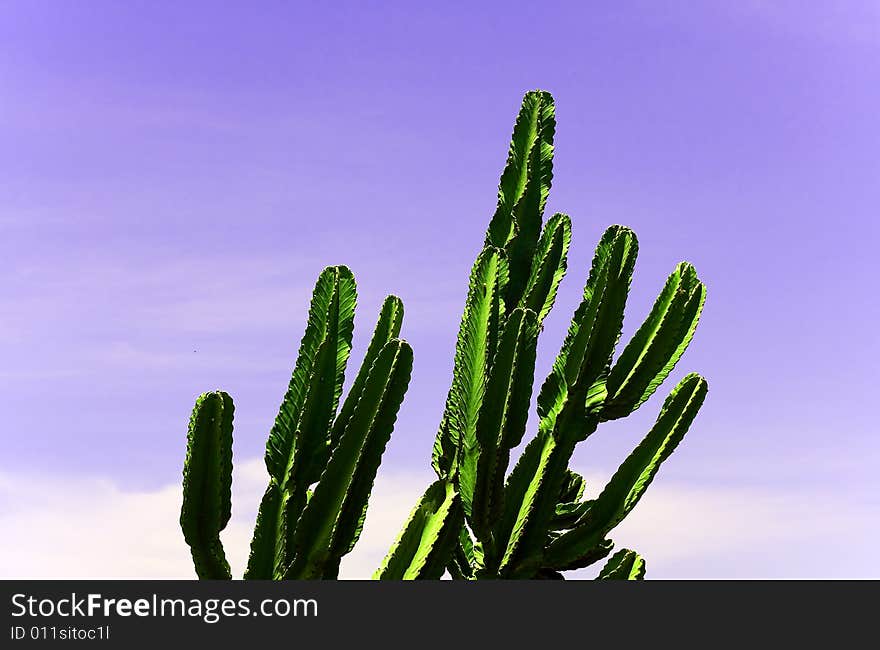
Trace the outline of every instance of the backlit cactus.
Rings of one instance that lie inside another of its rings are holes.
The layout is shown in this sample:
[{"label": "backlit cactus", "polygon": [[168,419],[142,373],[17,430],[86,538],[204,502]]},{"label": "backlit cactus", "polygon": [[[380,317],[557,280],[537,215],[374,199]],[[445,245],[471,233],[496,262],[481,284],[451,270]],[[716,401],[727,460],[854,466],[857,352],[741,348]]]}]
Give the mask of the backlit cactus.
[{"label": "backlit cactus", "polygon": [[[342,406],[338,408],[347,361],[350,354],[356,296],[354,277],[345,266],[326,268],[317,281],[295,369],[267,443],[265,461],[271,479],[260,506],[245,579],[287,579],[336,578],[341,558],[354,547],[363,525],[374,479],[410,379],[413,352],[406,342],[398,339],[404,307],[396,296],[386,298],[364,360]],[[232,461],[232,399],[224,392],[205,393],[197,401],[190,421],[181,524],[200,579],[231,578],[219,534],[229,520]]]},{"label": "backlit cactus", "polygon": [[[549,92],[527,92],[515,125],[507,161],[500,180],[497,207],[471,274],[455,352],[453,376],[431,459],[437,478],[422,495],[374,577],[380,579],[437,579],[447,573],[456,579],[562,579],[564,571],[587,567],[609,556],[614,545],[607,535],[632,511],[663,463],[683,438],[705,399],[708,384],[697,374],[686,375],[666,397],[653,427],[597,495],[584,499],[585,480],[568,467],[576,446],[594,433],[602,422],[628,416],[650,398],[671,372],[693,338],[707,292],[690,263],[682,262],[673,270],[644,323],[614,359],[639,246],[634,232],[620,225],[609,226],[599,241],[582,296],[550,373],[537,392],[537,428],[510,471],[511,455],[524,439],[533,389],[538,338],[567,268],[572,223],[564,213],[542,220],[552,178],[556,107]],[[334,579],[343,556],[353,548],[364,524],[370,491],[411,375],[412,351],[399,335],[404,307],[396,297],[386,299],[364,362],[342,405],[338,408],[351,342],[356,295],[354,279],[346,267],[330,267],[319,276],[292,379],[268,439],[265,460],[271,480],[260,505],[245,579]],[[226,393],[212,392],[199,397],[190,422],[181,523],[199,578],[231,578],[219,535],[230,518],[233,401]],[[625,548],[609,558],[598,579],[642,580],[646,564],[639,554]]]},{"label": "backlit cactus", "polygon": [[[669,393],[654,426],[596,498],[583,500],[584,480],[568,468],[575,446],[593,433],[601,422],[628,416],[657,390],[688,346],[700,316],[706,293],[691,264],[680,263],[669,277],[648,318],[612,364],[639,244],[634,233],[622,225],[608,228],[598,244],[584,292],[552,370],[539,390],[537,433],[526,446],[513,470],[508,473],[511,452],[524,438],[533,385],[537,339],[565,271],[571,232],[569,217],[557,213],[542,226],[544,207],[551,184],[555,119],[553,99],[547,92],[527,93],[513,132],[507,164],[501,176],[497,207],[472,273],[456,349],[453,378],[434,448],[433,467],[439,479],[421,499],[376,578],[439,578],[442,563],[454,578],[562,578],[562,571],[589,566],[607,556],[613,547],[606,536],[635,506],[661,465],[683,437],[705,398],[708,384],[699,375],[689,374]],[[645,562],[631,550],[613,556],[600,577],[642,578]]]}]

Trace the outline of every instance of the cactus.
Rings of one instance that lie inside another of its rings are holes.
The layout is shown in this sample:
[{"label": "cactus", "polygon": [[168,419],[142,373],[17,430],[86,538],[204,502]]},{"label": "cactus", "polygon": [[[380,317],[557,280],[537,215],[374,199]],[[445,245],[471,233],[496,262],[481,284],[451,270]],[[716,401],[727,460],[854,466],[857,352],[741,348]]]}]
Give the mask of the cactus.
[{"label": "cactus", "polygon": [[596,580],[640,580],[644,579],[646,569],[644,559],[637,553],[628,549],[622,549],[611,557],[600,572]]},{"label": "cactus", "polygon": [[[455,579],[564,579],[563,571],[587,567],[609,556],[614,545],[607,535],[631,512],[664,462],[683,438],[705,399],[708,384],[697,374],[687,374],[668,395],[652,428],[595,498],[584,499],[585,479],[569,468],[574,448],[595,432],[601,423],[628,416],[650,398],[671,372],[693,338],[707,292],[692,266],[684,261],[672,271],[645,321],[614,360],[639,244],[634,232],[620,224],[609,227],[599,241],[584,290],[561,348],[537,396],[538,428],[509,472],[512,451],[524,441],[533,389],[538,337],[565,274],[571,235],[570,217],[558,212],[543,224],[543,215],[552,180],[556,106],[549,92],[527,92],[514,127],[507,161],[499,185],[497,206],[471,274],[455,352],[452,381],[431,456],[437,479],[422,495],[374,577],[378,579],[438,579],[447,572]],[[398,298],[387,297],[362,365],[340,409],[343,379],[351,346],[356,289],[349,269],[331,266],[319,276],[292,378],[267,442],[265,459],[270,478],[257,518],[245,579],[336,579],[341,558],[353,549],[364,523],[370,491],[409,381],[413,351],[398,337],[404,308]],[[200,578],[229,579],[231,575],[219,536],[230,517],[233,403],[228,394],[218,391],[199,396],[190,421],[180,524]],[[598,579],[642,580],[646,562],[635,552],[626,548],[609,557]]]},{"label": "cactus", "polygon": [[[387,297],[361,367],[342,405],[338,408],[351,345],[357,286],[351,273],[344,265],[325,269],[319,277],[312,298],[307,325],[292,377],[267,443],[265,461],[271,479],[259,508],[247,570],[246,579],[336,578],[341,558],[351,551],[360,536],[374,479],[408,385],[412,366],[412,349],[399,338],[404,306],[396,296]],[[203,579],[231,579],[231,574],[219,536],[231,515],[232,432],[233,404],[228,394],[218,391],[203,394],[196,402],[190,422],[183,485],[183,503],[180,520],[186,542],[190,546],[197,575]]]},{"label": "cactus", "polygon": [[[638,250],[638,241],[632,230],[618,224],[607,229],[599,242],[583,294],[553,368],[538,392],[538,430],[508,474],[511,452],[524,438],[533,386],[537,340],[565,272],[572,227],[566,214],[556,214],[542,226],[544,208],[552,181],[555,106],[549,92],[527,92],[514,128],[507,162],[500,179],[497,206],[472,272],[455,353],[453,377],[431,459],[438,479],[422,497],[375,577],[380,579],[437,578],[446,570],[456,579],[563,578],[563,571],[585,567],[607,557],[613,547],[607,535],[632,510],[665,460],[684,436],[706,396],[707,384],[701,376],[689,373],[667,396],[654,426],[595,499],[583,499],[584,479],[568,468],[574,449],[606,421],[627,416],[642,405],[666,379],[692,339],[707,294],[690,263],[679,263],[667,280],[648,317],[613,363],[612,358],[622,329],[625,306]],[[645,560],[626,548],[612,557],[599,576],[604,579],[642,579]]]},{"label": "cactus", "polygon": [[231,517],[232,436],[233,404],[229,395],[221,391],[203,394],[198,398],[190,420],[186,461],[184,466],[183,487],[183,500],[180,520],[186,542],[191,547],[194,564],[199,577],[209,579],[228,579],[232,576],[219,535]]}]

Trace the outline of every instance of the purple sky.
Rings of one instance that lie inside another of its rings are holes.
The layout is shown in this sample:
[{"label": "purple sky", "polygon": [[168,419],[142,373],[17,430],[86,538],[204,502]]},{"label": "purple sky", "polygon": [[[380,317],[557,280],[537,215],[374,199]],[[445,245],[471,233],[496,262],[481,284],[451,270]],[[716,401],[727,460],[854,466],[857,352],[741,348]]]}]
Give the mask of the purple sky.
[{"label": "purple sky", "polygon": [[[668,2],[468,3],[289,3],[48,2],[0,0],[0,473],[109,477],[124,489],[150,490],[179,480],[188,414],[197,393],[220,386],[236,398],[236,456],[259,457],[292,368],[312,284],[325,264],[349,264],[361,289],[353,361],[358,364],[382,297],[391,291],[405,299],[404,334],[416,352],[413,381],[381,471],[426,470],[451,371],[452,353],[469,271],[491,214],[515,114],[523,91],[539,87],[555,93],[558,122],[554,180],[548,210],[570,213],[574,231],[569,272],[539,345],[540,380],[552,361],[579,296],[595,244],[606,225],[622,222],[637,231],[641,245],[624,337],[638,326],[668,272],[681,258],[693,262],[710,289],[703,322],[672,380],[693,369],[709,378],[710,394],[702,413],[659,479],[698,490],[722,489],[760,495],[797,495],[806,510],[796,542],[782,541],[796,566],[781,575],[855,576],[851,554],[871,551],[880,528],[876,386],[878,367],[878,205],[880,201],[880,11],[876,2]],[[579,467],[609,474],[651,423],[662,399],[656,396],[636,416],[604,427],[577,452]],[[703,575],[776,576],[764,549],[705,560]],[[852,512],[847,524],[828,523],[827,513]]]}]

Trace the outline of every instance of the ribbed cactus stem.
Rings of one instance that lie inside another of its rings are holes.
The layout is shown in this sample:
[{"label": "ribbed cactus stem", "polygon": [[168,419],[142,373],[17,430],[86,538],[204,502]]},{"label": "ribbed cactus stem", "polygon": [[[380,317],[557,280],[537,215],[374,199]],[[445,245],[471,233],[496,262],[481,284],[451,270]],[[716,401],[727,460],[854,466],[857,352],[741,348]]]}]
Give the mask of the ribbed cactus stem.
[{"label": "ribbed cactus stem", "polygon": [[227,393],[220,391],[203,393],[196,401],[190,420],[187,439],[187,451],[183,474],[183,498],[180,521],[185,540],[190,547],[196,572],[200,579],[230,579],[231,573],[219,535],[226,526],[231,516],[233,401]]}]

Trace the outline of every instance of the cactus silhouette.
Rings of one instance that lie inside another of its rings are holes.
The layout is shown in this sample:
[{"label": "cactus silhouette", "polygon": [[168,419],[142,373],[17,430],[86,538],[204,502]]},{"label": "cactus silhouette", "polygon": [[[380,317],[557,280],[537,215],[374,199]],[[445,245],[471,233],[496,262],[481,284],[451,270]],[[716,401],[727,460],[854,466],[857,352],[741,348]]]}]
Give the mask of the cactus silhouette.
[{"label": "cactus silhouette", "polygon": [[[596,431],[600,423],[629,415],[650,397],[671,372],[693,336],[707,294],[692,265],[681,262],[670,275],[651,312],[613,364],[612,357],[621,332],[626,301],[638,249],[636,235],[625,226],[610,226],[600,240],[583,294],[553,368],[538,392],[538,430],[508,474],[511,452],[524,438],[533,387],[537,340],[565,272],[572,227],[566,214],[556,214],[543,225],[543,214],[552,179],[555,108],[551,94],[539,91],[526,93],[513,133],[507,163],[500,180],[497,206],[472,272],[456,348],[452,383],[434,447],[433,467],[438,477],[422,497],[375,577],[382,579],[438,578],[446,571],[459,579],[508,578],[559,579],[565,570],[585,567],[606,557],[613,547],[606,535],[633,509],[659,468],[685,434],[706,396],[707,384],[698,374],[687,375],[666,398],[655,425],[596,498],[583,500],[584,479],[568,468],[575,446]],[[599,577],[639,579],[644,575],[644,559],[626,548],[611,558]]]},{"label": "cactus silhouette", "polygon": [[[265,463],[271,478],[259,508],[245,579],[308,579],[337,577],[341,558],[351,550],[360,536],[374,479],[409,382],[412,364],[412,350],[406,342],[398,339],[403,315],[403,304],[396,296],[387,297],[361,367],[342,405],[338,409],[347,361],[350,354],[357,289],[351,272],[344,266],[326,268],[319,277],[312,298],[307,325],[292,377],[266,445]],[[183,486],[184,496],[180,522],[199,577],[205,579],[231,579],[219,534],[230,518],[230,494],[232,463],[232,400],[225,392],[208,392],[198,398],[190,422]]]},{"label": "cactus silhouette", "polygon": [[[511,452],[524,441],[533,389],[538,337],[567,269],[572,221],[563,213],[542,219],[552,180],[556,106],[549,92],[527,92],[514,127],[507,162],[500,179],[497,206],[472,271],[455,351],[453,377],[433,449],[432,465],[438,479],[421,496],[374,577],[380,579],[436,579],[448,572],[454,579],[562,579],[564,571],[586,567],[609,556],[614,544],[606,535],[632,511],[664,461],[681,441],[706,397],[708,383],[697,374],[687,374],[668,395],[653,426],[596,497],[584,499],[585,480],[569,468],[574,448],[595,432],[601,423],[627,416],[647,401],[665,380],[691,342],[707,293],[693,266],[683,261],[673,270],[643,324],[614,360],[638,248],[635,233],[621,225],[608,227],[597,246],[583,294],[558,355],[537,396],[537,430],[510,471]],[[371,487],[409,382],[413,351],[398,337],[404,308],[396,297],[386,299],[364,361],[340,410],[338,406],[351,342],[356,292],[351,272],[342,266],[327,268],[318,279],[293,376],[268,440],[265,461],[271,478],[259,510],[245,579],[292,579],[337,578],[341,558],[353,548],[364,524]],[[219,535],[231,516],[232,398],[220,391],[199,396],[190,421],[181,523],[199,578],[231,578]],[[643,579],[645,559],[624,548],[607,561],[598,579]]]}]

